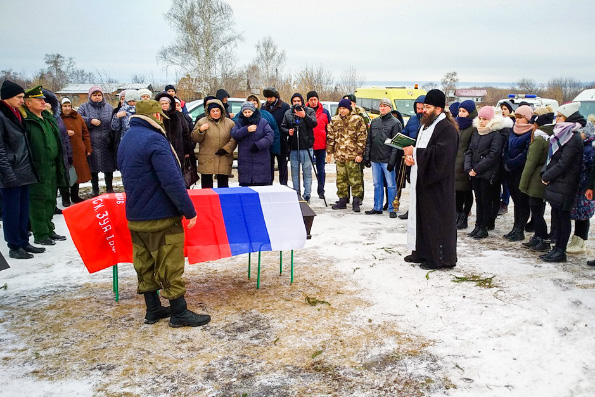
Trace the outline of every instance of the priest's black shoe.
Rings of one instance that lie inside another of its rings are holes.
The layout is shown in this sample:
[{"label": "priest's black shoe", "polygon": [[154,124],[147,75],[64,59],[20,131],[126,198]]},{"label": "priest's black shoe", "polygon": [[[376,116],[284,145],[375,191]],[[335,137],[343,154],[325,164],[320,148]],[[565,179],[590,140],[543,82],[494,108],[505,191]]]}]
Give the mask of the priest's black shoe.
[{"label": "priest's black shoe", "polygon": [[551,255],[547,255],[541,259],[546,262],[566,262],[567,260],[566,253],[560,248],[555,247],[551,252]]},{"label": "priest's black shoe", "polygon": [[27,252],[22,248],[20,248],[17,250],[10,249],[9,252],[9,257],[15,259],[30,259],[34,257],[33,255]]},{"label": "priest's black shoe", "polygon": [[33,253],[41,253],[45,252],[46,249],[42,247],[36,247],[30,244],[28,244],[23,248],[26,252]]},{"label": "priest's black shoe", "polygon": [[51,233],[50,231],[49,237],[50,239],[58,241],[65,241],[67,237],[59,235],[54,232],[56,231],[52,231]]},{"label": "priest's black shoe", "polygon": [[365,211],[365,214],[369,215],[376,214],[382,214],[383,212],[384,211],[380,211],[378,210],[373,209],[371,210]]},{"label": "priest's black shoe", "polygon": [[425,262],[425,259],[424,259],[420,257],[414,252],[411,253],[413,254],[408,255],[403,258],[405,262],[412,263],[420,263]]},{"label": "priest's black shoe", "polygon": [[50,245],[54,245],[56,244],[55,241],[49,238],[45,238],[45,239],[38,240],[34,240],[34,243],[40,245],[44,245],[48,246]]}]

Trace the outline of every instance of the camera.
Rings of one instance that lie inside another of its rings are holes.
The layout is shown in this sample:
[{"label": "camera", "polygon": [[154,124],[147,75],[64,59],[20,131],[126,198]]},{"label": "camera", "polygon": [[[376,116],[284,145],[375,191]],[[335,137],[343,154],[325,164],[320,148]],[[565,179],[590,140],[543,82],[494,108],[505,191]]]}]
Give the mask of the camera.
[{"label": "camera", "polygon": [[302,111],[304,110],[304,106],[302,105],[293,105],[292,108],[294,111]]}]

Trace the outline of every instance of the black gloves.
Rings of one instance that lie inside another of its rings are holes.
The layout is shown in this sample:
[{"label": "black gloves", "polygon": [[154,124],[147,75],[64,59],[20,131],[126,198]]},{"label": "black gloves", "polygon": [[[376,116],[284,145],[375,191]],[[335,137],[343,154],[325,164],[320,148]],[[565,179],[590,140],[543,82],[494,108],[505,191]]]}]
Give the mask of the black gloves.
[{"label": "black gloves", "polygon": [[218,150],[215,154],[217,156],[221,156],[226,155],[228,154],[225,149],[222,148]]},{"label": "black gloves", "polygon": [[250,152],[255,153],[257,153],[259,150],[258,146],[255,143],[251,146],[250,151]]},{"label": "black gloves", "polygon": [[364,161],[364,164],[366,168],[370,168],[371,167],[371,163],[368,159],[367,161]]},{"label": "black gloves", "polygon": [[387,170],[390,172],[394,171],[395,167],[395,165],[393,164],[388,164],[387,166]]}]

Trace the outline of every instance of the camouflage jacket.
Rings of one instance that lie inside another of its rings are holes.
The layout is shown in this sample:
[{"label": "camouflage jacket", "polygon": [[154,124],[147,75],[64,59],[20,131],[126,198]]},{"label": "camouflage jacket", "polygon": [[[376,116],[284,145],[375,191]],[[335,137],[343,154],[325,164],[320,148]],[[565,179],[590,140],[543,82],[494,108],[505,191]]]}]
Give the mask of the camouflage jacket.
[{"label": "camouflage jacket", "polygon": [[352,114],[358,115],[358,116],[362,117],[364,121],[366,126],[366,129],[368,132],[371,125],[371,118],[370,118],[362,107],[358,105],[357,105],[352,109]]},{"label": "camouflage jacket", "polygon": [[337,162],[354,161],[356,156],[363,156],[365,149],[367,137],[366,125],[363,118],[359,115],[354,114],[343,117],[339,115],[332,117],[331,122],[328,126],[327,139],[327,153],[332,154]]}]

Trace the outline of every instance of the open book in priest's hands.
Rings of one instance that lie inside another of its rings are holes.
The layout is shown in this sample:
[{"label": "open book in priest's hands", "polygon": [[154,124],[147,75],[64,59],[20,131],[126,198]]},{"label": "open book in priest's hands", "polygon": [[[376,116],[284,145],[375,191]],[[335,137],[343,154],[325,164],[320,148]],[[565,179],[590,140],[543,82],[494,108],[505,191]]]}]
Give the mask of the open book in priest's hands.
[{"label": "open book in priest's hands", "polygon": [[416,141],[417,140],[401,133],[397,133],[392,139],[386,139],[384,143],[389,146],[394,147],[401,150],[405,147],[410,146],[414,146]]}]

